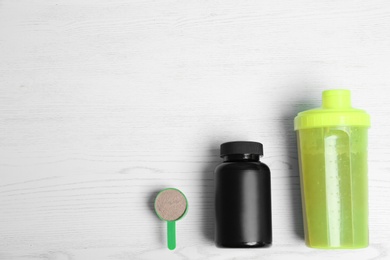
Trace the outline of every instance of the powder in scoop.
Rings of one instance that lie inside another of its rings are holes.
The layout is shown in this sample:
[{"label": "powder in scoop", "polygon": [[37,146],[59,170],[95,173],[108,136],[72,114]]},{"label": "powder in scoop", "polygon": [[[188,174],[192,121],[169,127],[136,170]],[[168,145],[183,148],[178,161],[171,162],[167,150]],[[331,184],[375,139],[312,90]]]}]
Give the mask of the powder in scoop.
[{"label": "powder in scoop", "polygon": [[183,194],[179,191],[174,189],[167,189],[159,193],[155,201],[155,207],[156,211],[161,218],[167,221],[173,221],[179,219],[185,212],[187,207],[187,203],[186,199]]}]

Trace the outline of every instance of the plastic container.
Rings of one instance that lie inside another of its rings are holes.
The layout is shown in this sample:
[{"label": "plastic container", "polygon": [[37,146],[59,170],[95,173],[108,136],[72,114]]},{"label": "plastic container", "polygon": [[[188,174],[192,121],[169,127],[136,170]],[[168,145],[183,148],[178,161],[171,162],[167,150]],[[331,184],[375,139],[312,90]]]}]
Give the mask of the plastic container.
[{"label": "plastic container", "polygon": [[346,90],[327,90],[322,93],[322,107],[302,112],[295,119],[295,130],[297,130],[301,187],[302,193],[305,239],[307,246],[315,248],[331,249],[354,248],[363,248],[368,246],[368,205],[367,154],[367,131],[370,125],[370,117],[365,111],[351,108],[350,91]]},{"label": "plastic container", "polygon": [[221,145],[221,155],[223,162],[216,167],[215,172],[215,242],[218,247],[248,248],[255,247],[266,247],[272,245],[271,201],[270,171],[266,164],[260,162],[259,159],[263,154],[263,147],[261,143],[253,142],[229,142]]}]

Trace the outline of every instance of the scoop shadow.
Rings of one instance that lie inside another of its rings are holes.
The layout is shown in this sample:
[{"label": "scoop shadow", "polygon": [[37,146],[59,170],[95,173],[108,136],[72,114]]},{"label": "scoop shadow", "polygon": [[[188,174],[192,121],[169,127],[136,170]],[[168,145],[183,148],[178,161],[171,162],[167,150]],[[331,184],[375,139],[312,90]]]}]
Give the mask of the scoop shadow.
[{"label": "scoop shadow", "polygon": [[160,221],[157,216],[155,210],[154,204],[155,202],[155,198],[156,198],[158,194],[163,188],[159,188],[161,189],[156,189],[151,192],[150,191],[150,196],[148,197],[147,202],[148,208],[151,213],[156,216],[156,222],[158,221],[160,225],[159,224],[158,233],[159,240],[161,244],[162,245],[166,244],[165,239],[165,229],[164,231],[165,224],[164,226],[165,222],[164,221]]}]

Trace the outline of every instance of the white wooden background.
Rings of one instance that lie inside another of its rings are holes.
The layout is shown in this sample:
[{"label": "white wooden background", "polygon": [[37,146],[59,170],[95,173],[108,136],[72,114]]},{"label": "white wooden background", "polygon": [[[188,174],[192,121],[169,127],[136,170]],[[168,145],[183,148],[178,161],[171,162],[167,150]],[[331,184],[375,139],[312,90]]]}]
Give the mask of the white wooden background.
[{"label": "white wooden background", "polygon": [[[266,0],[190,0],[186,1],[128,0],[1,0],[0,8],[0,260],[133,259],[390,259],[390,168],[389,164],[390,130],[389,113],[390,61],[390,2],[386,0],[356,1]],[[369,153],[370,217],[370,247],[366,249],[333,251],[309,249],[304,245],[295,135],[293,128],[293,119],[297,112],[319,105],[322,90],[330,88],[348,88],[352,90],[353,104],[368,111],[372,117]],[[265,155],[262,160],[270,166],[272,173],[272,188],[274,245],[271,249],[241,250],[215,248],[213,240],[213,169],[219,162],[218,151],[219,143],[233,140],[254,140],[264,143]],[[153,212],[153,200],[157,191],[166,187],[178,187],[188,196],[189,211],[186,217],[177,223],[178,249],[172,252],[165,248],[165,223],[160,221]]]}]

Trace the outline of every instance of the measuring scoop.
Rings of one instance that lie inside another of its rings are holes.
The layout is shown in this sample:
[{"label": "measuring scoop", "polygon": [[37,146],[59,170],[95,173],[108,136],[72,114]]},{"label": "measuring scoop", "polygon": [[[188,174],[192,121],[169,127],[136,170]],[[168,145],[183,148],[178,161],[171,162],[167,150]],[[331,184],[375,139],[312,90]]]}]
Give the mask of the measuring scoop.
[{"label": "measuring scoop", "polygon": [[167,221],[167,240],[168,247],[171,251],[176,248],[176,221],[182,218],[187,212],[188,202],[184,194],[180,190],[173,188],[168,188],[159,192],[155,200],[154,206],[157,216],[162,220]]}]

